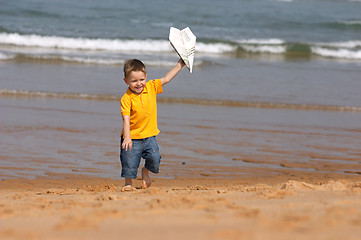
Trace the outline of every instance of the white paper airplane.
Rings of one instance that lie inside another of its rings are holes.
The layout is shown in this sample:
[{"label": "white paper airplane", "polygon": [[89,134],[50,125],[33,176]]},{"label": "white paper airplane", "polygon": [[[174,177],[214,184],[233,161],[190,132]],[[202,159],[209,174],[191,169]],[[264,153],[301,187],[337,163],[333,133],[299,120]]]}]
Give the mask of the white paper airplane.
[{"label": "white paper airplane", "polygon": [[191,73],[192,73],[193,64],[194,60],[195,47],[196,43],[196,37],[191,31],[188,26],[186,29],[185,27],[182,31],[176,28],[172,27],[170,28],[169,39],[172,46],[178,54],[183,60]]}]

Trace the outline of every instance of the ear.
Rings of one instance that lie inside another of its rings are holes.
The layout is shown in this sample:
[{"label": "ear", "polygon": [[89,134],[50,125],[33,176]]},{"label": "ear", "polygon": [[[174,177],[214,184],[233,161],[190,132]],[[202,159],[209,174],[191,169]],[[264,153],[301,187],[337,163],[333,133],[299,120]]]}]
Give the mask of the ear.
[{"label": "ear", "polygon": [[129,85],[125,77],[124,79],[123,79],[126,84]]}]

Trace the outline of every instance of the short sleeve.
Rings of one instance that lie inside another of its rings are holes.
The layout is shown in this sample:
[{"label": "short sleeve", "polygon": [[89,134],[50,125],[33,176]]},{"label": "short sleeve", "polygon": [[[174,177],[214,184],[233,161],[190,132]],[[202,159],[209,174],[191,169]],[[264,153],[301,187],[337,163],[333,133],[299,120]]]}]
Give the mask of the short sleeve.
[{"label": "short sleeve", "polygon": [[155,79],[157,80],[154,80],[155,93],[158,94],[163,92],[161,80],[159,79]]},{"label": "short sleeve", "polygon": [[122,116],[129,115],[130,117],[131,103],[131,98],[130,100],[129,96],[125,95],[121,98],[120,102],[121,104],[121,112]]}]

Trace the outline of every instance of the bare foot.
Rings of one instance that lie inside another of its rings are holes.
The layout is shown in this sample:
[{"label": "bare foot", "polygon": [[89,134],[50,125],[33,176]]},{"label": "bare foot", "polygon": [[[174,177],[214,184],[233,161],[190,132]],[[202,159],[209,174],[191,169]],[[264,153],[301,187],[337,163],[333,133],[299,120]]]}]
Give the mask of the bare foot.
[{"label": "bare foot", "polygon": [[121,190],[121,192],[125,192],[137,190],[133,187],[131,186],[133,185],[124,185]]},{"label": "bare foot", "polygon": [[145,189],[149,187],[150,187],[151,183],[151,180],[149,174],[149,170],[147,168],[143,167],[142,169],[142,173],[143,187]]},{"label": "bare foot", "polygon": [[132,187],[132,179],[130,178],[125,178],[125,183],[121,190],[121,192],[129,191],[133,191],[136,189]]}]

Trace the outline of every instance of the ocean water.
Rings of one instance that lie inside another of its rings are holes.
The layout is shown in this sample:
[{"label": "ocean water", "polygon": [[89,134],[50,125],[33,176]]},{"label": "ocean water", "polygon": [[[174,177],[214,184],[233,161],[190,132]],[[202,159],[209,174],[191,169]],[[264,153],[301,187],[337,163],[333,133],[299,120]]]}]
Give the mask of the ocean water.
[{"label": "ocean water", "polygon": [[164,93],[159,96],[159,125],[161,132],[159,139],[163,160],[161,177],[190,176],[237,176],[272,171],[279,174],[282,170],[309,171],[356,174],[360,172],[361,88],[361,1],[357,0],[197,0],[176,2],[163,0],[147,1],[97,0],[24,0],[10,1],[0,0],[0,177],[27,177],[42,176],[48,173],[77,173],[100,176],[119,177],[119,135],[122,127],[118,101],[126,90],[121,69],[128,58],[138,58],[146,64],[149,79],[161,78],[179,59],[168,41],[169,27],[181,28],[189,26],[197,38],[193,74],[184,68],[171,83],[164,87]]},{"label": "ocean water", "polygon": [[[169,1],[159,0],[151,2],[143,0],[135,1],[121,1],[109,0],[105,1],[85,0],[75,1],[65,0],[59,1],[22,0],[18,1],[2,1],[0,13],[0,42],[3,46],[1,58],[14,57],[11,53],[19,54],[21,49],[28,54],[26,47],[37,47],[44,58],[51,58],[51,50],[63,61],[78,61],[115,64],[124,53],[140,54],[148,52],[161,55],[171,52],[167,39],[169,27],[173,26],[181,28],[189,25],[198,38],[197,52],[207,54],[230,54],[241,58],[246,54],[262,53],[289,54],[303,57],[320,56],[344,59],[361,59],[361,41],[360,37],[361,25],[361,2],[356,0],[266,0],[250,1],[242,0],[210,1],[198,0],[194,1],[184,0],[178,6]],[[99,58],[90,55],[88,61],[75,53],[71,54],[73,50],[98,51],[108,51],[103,55],[98,52],[93,53]],[[11,52],[10,46],[20,48]],[[50,52],[42,54],[46,49]],[[156,61],[152,64],[162,64]],[[65,50],[57,52],[56,49]]]},{"label": "ocean water", "polygon": [[89,0],[71,1],[20,0],[18,1],[0,1],[0,82],[1,94],[14,94],[20,91],[29,91],[33,93],[74,93],[96,97],[100,94],[115,97],[122,94],[125,86],[121,85],[123,62],[129,58],[138,58],[145,62],[151,79],[163,76],[177,61],[177,56],[169,44],[168,35],[170,26],[179,28],[190,27],[197,37],[194,74],[183,72],[179,75],[180,80],[168,91],[165,97],[183,99],[229,100],[241,102],[257,102],[293,104],[345,106],[355,109],[361,105],[361,38],[361,1],[355,0],[227,0],[223,1],[185,0],[177,5],[170,1],[161,0],[153,1],[119,1],[113,0],[101,1]]}]

